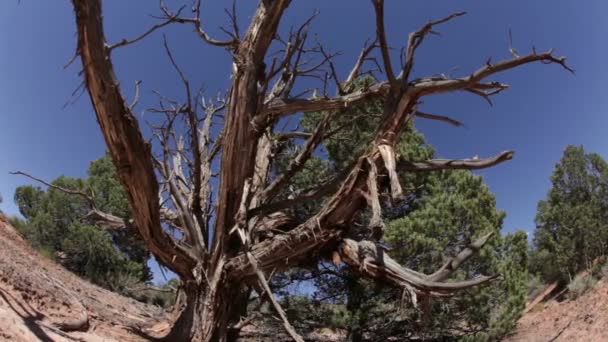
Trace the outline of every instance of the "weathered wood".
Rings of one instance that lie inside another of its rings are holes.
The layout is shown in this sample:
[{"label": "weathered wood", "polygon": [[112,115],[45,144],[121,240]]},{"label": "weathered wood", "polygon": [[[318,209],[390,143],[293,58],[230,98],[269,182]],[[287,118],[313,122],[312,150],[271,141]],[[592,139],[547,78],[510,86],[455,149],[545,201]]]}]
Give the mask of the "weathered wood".
[{"label": "weathered wood", "polygon": [[[195,17],[183,17],[180,10],[174,13],[161,3],[162,21],[135,38],[107,45],[102,26],[101,0],[73,0],[78,34],[78,51],[81,56],[86,87],[118,175],[132,206],[133,222],[152,253],[165,265],[177,273],[184,283],[185,307],[168,338],[176,340],[221,341],[228,340],[247,303],[248,286],[257,279],[263,283],[265,272],[291,267],[302,261],[333,253],[335,262],[344,261],[363,274],[410,291],[414,295],[447,296],[460,289],[485,283],[496,277],[489,276],[458,283],[446,282],[448,277],[487,242],[489,236],[484,237],[462,251],[434,274],[425,275],[400,266],[376,245],[368,241],[357,242],[347,239],[349,227],[366,207],[372,208],[371,226],[380,227],[374,238],[382,237],[381,195],[385,183],[376,180],[388,173],[392,198],[398,201],[404,195],[399,180],[399,172],[422,172],[451,169],[478,169],[493,166],[512,158],[513,152],[507,151],[488,159],[409,161],[396,156],[394,148],[407,124],[416,116],[461,125],[451,118],[421,112],[416,109],[425,95],[466,90],[487,99],[509,87],[503,83],[485,81],[490,76],[532,62],[555,63],[570,71],[563,57],[555,57],[551,51],[518,56],[493,64],[489,62],[471,74],[460,78],[437,76],[409,80],[414,63],[416,49],[433,27],[463,14],[457,13],[429,23],[410,35],[400,75],[394,75],[384,24],[384,0],[372,0],[376,22],[376,39],[363,49],[345,81],[340,83],[330,54],[320,45],[311,50],[307,46],[307,30],[315,14],[284,40],[283,61],[267,52],[278,38],[278,27],[290,0],[260,0],[245,35],[240,34],[234,11],[231,17],[233,29],[228,40],[213,39],[201,26],[201,0],[195,1],[192,9]],[[204,43],[230,49],[233,60],[229,95],[217,105],[205,104],[203,96],[192,92],[187,78],[174,59],[165,40],[166,51],[184,86],[187,102],[183,104],[159,94],[162,106],[151,111],[165,116],[165,124],[152,130],[160,142],[161,156],[155,159],[131,110],[138,100],[127,106],[115,76],[110,51],[134,43],[171,23],[191,24]],[[367,149],[346,169],[337,171],[333,178],[284,200],[276,201],[320,145],[336,130],[326,134],[334,115],[371,100],[383,102],[382,118]],[[314,132],[296,132],[273,138],[274,129],[279,120],[298,112],[322,111],[325,115]],[[324,95],[308,97],[290,94],[298,77],[315,77],[325,65],[336,83],[337,96],[329,97],[325,78]],[[307,139],[284,173],[274,176],[274,144],[291,136]],[[377,49],[382,59],[386,79],[353,92],[355,78],[365,73],[363,65]],[[321,209],[305,218],[294,216],[289,209],[295,205],[322,200]],[[221,133],[213,139],[211,132],[212,117],[222,110],[223,125]],[[181,242],[163,230],[161,220],[185,234]],[[312,51],[322,54],[322,62],[315,64],[302,57]],[[180,120],[185,123],[188,137],[183,139],[174,126]],[[97,212],[95,217],[117,227],[118,220]],[[197,107],[203,102],[206,118],[198,118]],[[219,175],[217,189],[211,189],[211,178]],[[216,156],[221,156],[218,169],[213,167]]]},{"label": "weathered wood", "polygon": [[522,314],[525,314],[531,310],[538,304],[542,302],[545,298],[553,292],[558,285],[558,281],[553,283],[549,284],[544,290],[531,301],[527,303],[525,308]]},{"label": "weathered wood", "polygon": [[187,279],[192,277],[191,272],[196,263],[186,247],[178,245],[170,235],[163,231],[160,222],[160,210],[158,196],[158,185],[154,171],[150,146],[143,138],[136,119],[121,94],[118,81],[115,76],[109,52],[105,44],[105,36],[103,28],[100,1],[73,0],[76,18],[78,37],[78,48],[82,61],[86,86],[102,132],[120,180],[128,195],[136,226],[151,252],[165,264],[172,265],[172,269],[182,277]]}]

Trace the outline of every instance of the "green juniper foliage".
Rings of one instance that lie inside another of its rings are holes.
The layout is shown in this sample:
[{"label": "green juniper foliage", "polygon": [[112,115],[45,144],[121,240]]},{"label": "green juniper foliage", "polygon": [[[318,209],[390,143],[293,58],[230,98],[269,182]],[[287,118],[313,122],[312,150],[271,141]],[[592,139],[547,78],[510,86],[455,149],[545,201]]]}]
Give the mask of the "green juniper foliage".
[{"label": "green juniper foliage", "polygon": [[591,267],[593,262],[597,257],[605,255],[608,250],[608,163],[597,154],[585,152],[582,146],[567,146],[561,159],[556,165],[551,178],[552,186],[545,199],[539,202],[536,217],[536,230],[534,236],[534,249],[531,254],[530,269],[538,274],[546,281],[570,281],[578,271]]},{"label": "green juniper foliage", "polygon": [[[274,286],[290,283],[285,279],[312,279],[315,291],[310,302],[298,301],[304,308],[298,311],[306,314],[307,320],[291,320],[297,322],[336,327],[334,322],[340,322],[340,328],[348,329],[348,341],[380,340],[390,337],[439,339],[494,340],[507,333],[513,328],[525,305],[527,290],[527,238],[524,231],[502,236],[500,232],[505,213],[497,209],[494,196],[480,177],[466,171],[443,171],[431,173],[413,173],[402,175],[401,182],[409,196],[401,203],[390,203],[387,198],[383,206],[386,227],[385,242],[392,248],[389,254],[403,265],[422,272],[432,272],[438,269],[448,257],[453,256],[475,239],[490,232],[496,234],[477,256],[472,257],[453,275],[454,279],[469,279],[479,275],[502,274],[501,280],[456,294],[454,298],[419,302],[416,309],[403,293],[363,279],[355,271],[322,263],[312,269],[303,269],[279,276]],[[330,137],[316,157],[310,160],[305,171],[298,175],[298,184],[303,188],[342,171],[360,156],[373,136],[382,112],[381,103],[370,102],[339,114],[332,119],[332,127],[347,128]],[[433,158],[434,150],[409,122],[396,148],[396,153],[406,160],[419,161]],[[369,237],[366,225],[367,216],[363,215],[360,220],[352,224],[350,235],[356,239]],[[335,310],[322,314],[314,324],[310,313],[322,303],[330,303],[334,306],[341,306],[347,311]],[[304,113],[303,128],[310,133],[325,113]],[[298,145],[292,144],[281,153],[296,153]],[[370,79],[359,79],[357,87],[365,87]],[[289,297],[289,291],[281,290],[282,295]],[[427,304],[426,314],[420,309]]]},{"label": "green juniper foliage", "polygon": [[[126,292],[128,284],[135,282],[144,282],[151,279],[151,272],[147,265],[149,254],[134,229],[106,230],[93,225],[84,218],[91,208],[88,202],[81,197],[51,188],[46,190],[33,186],[20,186],[16,190],[14,199],[24,219],[12,218],[14,225],[27,240],[44,255],[56,260],[75,273],[88,279],[97,284],[116,291]],[[117,179],[109,155],[105,156],[91,163],[86,179],[61,176],[54,180],[51,184],[67,189],[82,190],[92,195],[99,210],[126,219],[130,217],[129,207],[125,192]]]}]

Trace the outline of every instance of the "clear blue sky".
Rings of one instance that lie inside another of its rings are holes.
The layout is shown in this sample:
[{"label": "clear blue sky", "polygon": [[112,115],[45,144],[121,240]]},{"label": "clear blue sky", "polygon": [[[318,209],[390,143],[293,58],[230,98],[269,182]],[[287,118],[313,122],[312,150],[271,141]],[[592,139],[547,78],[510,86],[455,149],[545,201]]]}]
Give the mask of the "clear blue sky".
[{"label": "clear blue sky", "polygon": [[[466,158],[474,155],[489,156],[506,149],[516,150],[514,160],[482,172],[497,198],[499,207],[507,211],[504,231],[520,228],[532,230],[537,201],[545,197],[552,169],[567,144],[583,144],[586,149],[608,157],[608,140],[605,135],[608,124],[608,97],[605,89],[608,78],[606,65],[608,28],[608,2],[601,0],[573,1],[540,0],[530,1],[408,1],[386,0],[387,32],[391,45],[398,48],[406,41],[408,33],[432,18],[439,18],[457,10],[465,10],[469,14],[440,27],[443,36],[430,36],[419,50],[414,74],[423,75],[447,72],[456,66],[455,76],[475,69],[491,56],[497,60],[508,56],[508,29],[513,31],[514,46],[522,53],[530,51],[533,45],[542,50],[555,47],[558,55],[566,55],[570,65],[577,71],[574,76],[553,65],[530,65],[500,76],[498,80],[511,84],[512,88],[494,98],[494,108],[478,97],[464,93],[426,98],[422,110],[452,116],[465,122],[467,128],[455,128],[436,122],[418,121],[418,127],[442,157]],[[105,148],[87,95],[62,109],[79,83],[77,64],[64,71],[63,66],[73,54],[75,47],[75,27],[70,1],[6,0],[0,3],[0,119],[0,192],[5,199],[0,208],[11,215],[17,212],[12,200],[14,188],[29,181],[7,173],[12,170],[22,170],[50,180],[60,175],[84,176],[89,162],[101,156]],[[283,30],[300,23],[317,7],[321,12],[312,29],[326,46],[342,52],[340,73],[344,74],[356,57],[364,40],[376,34],[370,0],[294,0],[281,25]],[[115,52],[114,61],[125,94],[132,96],[134,81],[143,80],[141,110],[152,103],[152,89],[178,96],[182,88],[162,49],[162,34],[156,33],[141,43]],[[193,84],[203,84],[211,94],[229,85],[229,57],[223,49],[204,45],[187,26],[165,29],[176,58],[189,75]],[[142,33],[154,20],[147,14],[158,14],[157,1],[131,1],[105,0],[105,25],[109,40],[114,41]],[[217,26],[226,22],[223,8],[231,5],[231,1],[205,0],[204,5],[204,23],[211,33],[220,35]],[[239,1],[241,25],[244,31],[255,1]],[[166,1],[174,7],[180,1]]]}]

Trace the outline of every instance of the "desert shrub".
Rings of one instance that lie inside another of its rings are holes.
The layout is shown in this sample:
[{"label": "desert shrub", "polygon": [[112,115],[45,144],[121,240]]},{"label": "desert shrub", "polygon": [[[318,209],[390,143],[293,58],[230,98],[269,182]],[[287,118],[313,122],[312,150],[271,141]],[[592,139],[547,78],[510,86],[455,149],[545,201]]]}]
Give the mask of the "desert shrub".
[{"label": "desert shrub", "polygon": [[527,296],[528,300],[532,300],[533,299],[541,293],[544,289],[546,285],[543,281],[539,275],[530,275],[528,279],[527,288],[528,286],[528,292]]},{"label": "desert shrub", "polygon": [[597,278],[590,274],[582,274],[575,277],[568,285],[568,297],[571,299],[575,299],[581,296],[587,292],[591,289],[594,288],[598,281]]}]

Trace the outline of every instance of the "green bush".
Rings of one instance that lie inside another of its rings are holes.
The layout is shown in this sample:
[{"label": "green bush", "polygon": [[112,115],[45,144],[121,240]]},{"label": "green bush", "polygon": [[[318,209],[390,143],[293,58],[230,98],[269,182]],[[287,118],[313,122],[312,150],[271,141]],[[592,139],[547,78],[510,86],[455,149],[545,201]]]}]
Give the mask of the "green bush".
[{"label": "green bush", "polygon": [[[136,283],[145,283],[151,279],[152,274],[147,265],[149,254],[136,229],[128,228],[113,230],[108,230],[98,226],[88,220],[87,215],[91,209],[91,204],[82,198],[51,187],[45,189],[28,185],[18,187],[15,191],[14,199],[24,220],[16,217],[10,218],[10,222],[27,241],[44,256],[57,261],[71,271],[101,286],[124,294],[126,289]],[[116,176],[110,157],[107,155],[91,163],[87,178],[74,178],[61,176],[52,181],[52,185],[63,188],[83,191],[93,196],[97,209],[119,217],[127,221],[131,218],[126,194]]]}]

